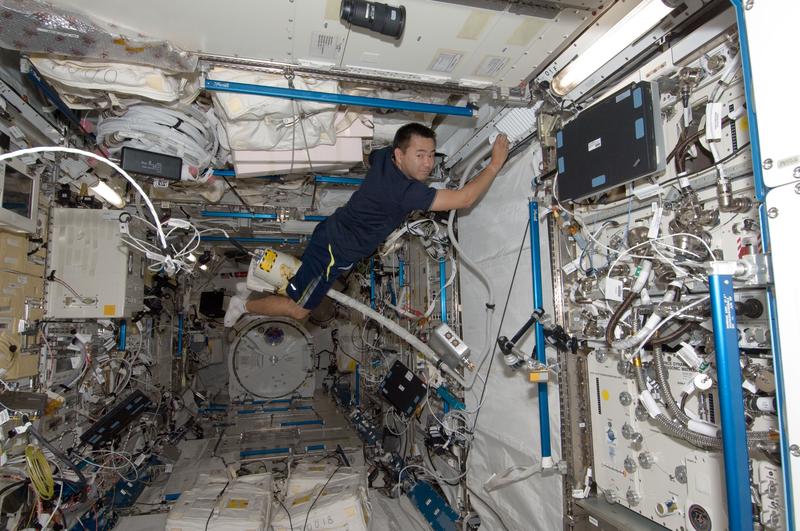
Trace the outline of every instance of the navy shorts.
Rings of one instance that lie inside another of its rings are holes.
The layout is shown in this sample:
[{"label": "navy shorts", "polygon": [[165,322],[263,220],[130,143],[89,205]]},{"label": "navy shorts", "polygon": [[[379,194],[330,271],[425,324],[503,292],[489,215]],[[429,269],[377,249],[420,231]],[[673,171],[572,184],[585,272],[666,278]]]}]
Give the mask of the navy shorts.
[{"label": "navy shorts", "polygon": [[316,228],[305,251],[301,258],[302,264],[295,275],[290,279],[286,292],[288,296],[303,308],[312,310],[320,304],[330,288],[338,277],[352,268],[353,263],[341,263],[335,259],[332,247],[326,236],[326,232],[321,222]]}]

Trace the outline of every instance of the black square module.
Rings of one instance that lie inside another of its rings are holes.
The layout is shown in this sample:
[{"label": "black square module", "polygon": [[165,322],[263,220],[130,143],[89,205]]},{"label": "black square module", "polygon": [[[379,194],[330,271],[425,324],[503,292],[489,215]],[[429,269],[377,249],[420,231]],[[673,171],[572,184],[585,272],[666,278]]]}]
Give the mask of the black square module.
[{"label": "black square module", "polygon": [[221,290],[217,291],[201,292],[199,312],[203,315],[210,318],[219,318],[224,317],[225,313],[224,304],[224,291]]},{"label": "black square module", "polygon": [[427,385],[409,369],[399,361],[395,361],[380,385],[380,392],[383,397],[402,414],[407,417],[412,415],[417,406],[422,402],[427,393]]},{"label": "black square module", "polygon": [[556,137],[558,178],[556,194],[560,201],[580,199],[662,171],[666,165],[658,85],[654,82],[638,82],[622,89],[585,110],[558,132]]}]

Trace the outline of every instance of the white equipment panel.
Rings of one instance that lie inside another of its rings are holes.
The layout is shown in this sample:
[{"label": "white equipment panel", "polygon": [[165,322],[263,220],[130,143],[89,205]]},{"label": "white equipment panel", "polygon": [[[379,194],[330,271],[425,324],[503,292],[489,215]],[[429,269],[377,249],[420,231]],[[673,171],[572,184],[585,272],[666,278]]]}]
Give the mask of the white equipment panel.
[{"label": "white equipment panel", "polygon": [[761,165],[765,184],[770,188],[797,181],[800,177],[800,151],[794,130],[800,117],[800,109],[787,98],[786,87],[796,87],[800,81],[800,70],[796,64],[787,64],[785,57],[785,39],[776,36],[788,36],[796,33],[796,24],[800,16],[800,2],[744,2],[750,6],[744,11],[753,77],[754,105],[757,112],[761,157],[761,161],[753,162]]},{"label": "white equipment panel", "polygon": [[[800,344],[800,330],[797,325],[800,320],[800,278],[797,274],[797,228],[800,223],[800,193],[796,185],[787,185],[771,190],[766,197],[766,206],[771,244],[772,266],[776,297],[778,330],[780,334],[781,360],[783,379],[783,428],[787,446],[795,450],[800,442],[800,416],[785,410],[800,399],[800,387],[791,384],[792,378],[800,372],[800,360],[793,354],[795,345]],[[800,472],[798,468],[799,452],[794,451],[783,465],[791,468],[791,484],[785,490],[791,494],[791,502],[794,508],[800,507]]]},{"label": "white equipment panel", "polygon": [[52,211],[47,274],[54,272],[55,277],[70,286],[54,281],[46,282],[45,315],[49,319],[104,318],[118,318],[129,317],[143,308],[143,281],[146,267],[143,257],[133,255],[121,240],[119,219],[120,211],[85,209],[67,209],[57,208]]}]

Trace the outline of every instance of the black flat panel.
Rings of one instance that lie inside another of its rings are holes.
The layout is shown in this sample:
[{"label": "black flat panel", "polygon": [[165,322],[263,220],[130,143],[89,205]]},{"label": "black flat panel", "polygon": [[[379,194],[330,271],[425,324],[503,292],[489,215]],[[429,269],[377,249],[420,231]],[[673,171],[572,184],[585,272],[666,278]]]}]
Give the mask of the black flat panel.
[{"label": "black flat panel", "polygon": [[180,180],[182,167],[182,159],[172,156],[126,147],[122,148],[121,167],[126,171],[142,175],[171,180]]},{"label": "black flat panel", "polygon": [[151,405],[151,401],[141,390],[136,390],[128,396],[102,417],[85,432],[80,437],[81,441],[96,449],[102,444],[112,440],[118,435],[146,409]]},{"label": "black flat panel", "polygon": [[390,369],[380,386],[380,394],[385,399],[401,413],[406,416],[410,416],[422,401],[427,393],[427,389],[426,384],[409,369],[397,360]]},{"label": "black flat panel", "polygon": [[661,171],[665,165],[665,158],[658,89],[655,83],[639,82],[619,91],[582,112],[557,133],[557,161],[558,169],[557,195],[560,201],[580,199]]},{"label": "black flat panel", "polygon": [[203,315],[210,318],[219,318],[224,317],[225,313],[224,306],[224,291],[221,290],[217,291],[201,292],[199,312]]}]

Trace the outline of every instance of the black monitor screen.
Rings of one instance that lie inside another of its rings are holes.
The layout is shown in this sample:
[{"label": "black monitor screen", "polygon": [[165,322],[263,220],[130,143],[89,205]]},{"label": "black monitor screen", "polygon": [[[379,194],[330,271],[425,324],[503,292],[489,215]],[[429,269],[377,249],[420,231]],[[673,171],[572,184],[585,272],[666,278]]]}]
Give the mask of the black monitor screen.
[{"label": "black monitor screen", "polygon": [[6,166],[4,185],[2,195],[2,208],[13,213],[26,218],[30,218],[31,214],[34,183],[33,179],[19,172],[10,166]]}]

